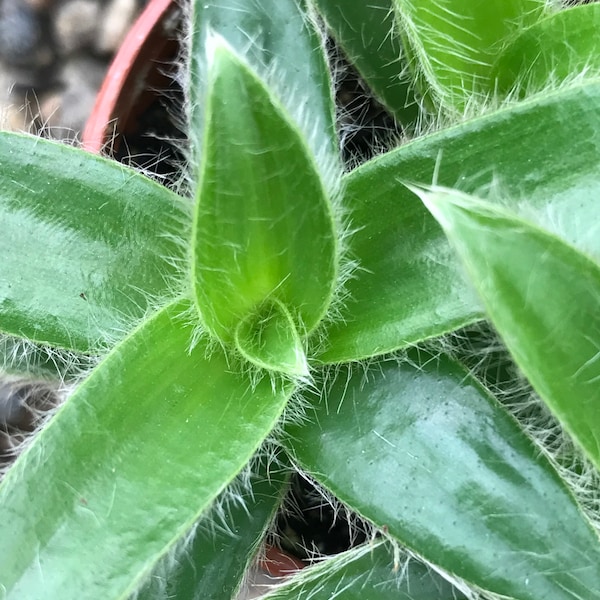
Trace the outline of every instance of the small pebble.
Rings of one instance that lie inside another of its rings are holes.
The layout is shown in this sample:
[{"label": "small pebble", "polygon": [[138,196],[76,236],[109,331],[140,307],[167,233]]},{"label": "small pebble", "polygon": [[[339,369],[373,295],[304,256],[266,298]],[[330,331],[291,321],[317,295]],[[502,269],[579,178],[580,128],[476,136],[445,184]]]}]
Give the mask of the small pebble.
[{"label": "small pebble", "polygon": [[74,57],[66,62],[60,75],[61,89],[44,97],[40,103],[40,117],[48,134],[53,138],[65,141],[71,141],[76,139],[78,133],[82,131],[95,102],[97,93],[105,74],[106,67],[104,62],[94,58],[83,56],[81,57]]},{"label": "small pebble", "polygon": [[9,64],[26,64],[27,60],[34,51],[41,37],[41,33],[34,13],[27,6],[20,6],[12,1],[5,1],[0,10],[0,57]]},{"label": "small pebble", "polygon": [[55,0],[23,0],[23,3],[27,5],[31,8],[35,10],[42,10],[50,8],[54,4]]},{"label": "small pebble", "polygon": [[55,32],[57,45],[63,55],[71,54],[76,51],[93,45],[95,40],[99,22],[100,4],[94,0],[72,0],[62,4],[56,11],[55,20]]},{"label": "small pebble", "polygon": [[100,25],[96,44],[96,48],[99,53],[108,53],[112,54],[116,52],[122,43],[129,29],[133,23],[138,10],[138,5],[137,0],[111,0],[106,7]]},{"label": "small pebble", "polygon": [[147,0],[0,0],[0,127],[4,129],[42,133],[73,141],[84,127],[109,64],[141,9]]},{"label": "small pebble", "polygon": [[0,58],[10,66],[23,67],[35,67],[40,68],[48,66],[54,60],[54,53],[49,39],[45,35],[45,26],[41,13],[35,10],[20,0],[4,0],[0,8]]}]

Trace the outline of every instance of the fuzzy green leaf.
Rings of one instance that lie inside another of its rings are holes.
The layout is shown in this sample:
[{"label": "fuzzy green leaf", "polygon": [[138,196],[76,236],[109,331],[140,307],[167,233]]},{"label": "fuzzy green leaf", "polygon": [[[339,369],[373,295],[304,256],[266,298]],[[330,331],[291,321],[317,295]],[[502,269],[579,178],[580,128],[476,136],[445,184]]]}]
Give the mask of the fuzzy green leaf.
[{"label": "fuzzy green leaf", "polygon": [[268,370],[280,372],[292,376],[308,376],[308,366],[301,339],[297,331],[292,317],[282,304],[277,302],[268,302],[241,322],[236,329],[235,336],[236,347],[245,358],[257,366]]},{"label": "fuzzy green leaf", "polygon": [[122,599],[140,586],[158,560],[178,541],[247,463],[277,421],[292,390],[267,378],[257,383],[231,369],[219,348],[210,354],[202,341],[190,352],[191,327],[185,324],[190,305],[182,302],[161,310],[120,343],[80,386],[9,471],[0,485],[0,577],[7,600],[60,598],[64,600]]},{"label": "fuzzy green leaf", "polygon": [[419,109],[413,86],[405,72],[406,64],[401,45],[394,31],[393,0],[372,0],[368,2],[341,0],[316,0],[315,4],[325,19],[329,28],[351,62],[358,70],[376,96],[405,128],[412,129],[416,124],[419,114]]},{"label": "fuzzy green leaf", "polygon": [[350,253],[361,267],[347,284],[348,298],[341,320],[329,326],[326,345],[320,350],[319,358],[325,362],[343,362],[385,353],[430,337],[439,336],[483,317],[484,312],[475,294],[464,284],[459,263],[442,230],[419,200],[403,185],[402,179],[429,184],[436,177],[439,184],[527,206],[527,210],[548,228],[555,227],[568,242],[600,259],[600,238],[596,230],[600,184],[597,167],[598,151],[592,140],[597,139],[600,119],[600,83],[596,80],[523,102],[407,144],[360,167],[346,176],[344,203],[356,231],[349,240]]},{"label": "fuzzy green leaf", "polygon": [[473,94],[492,92],[490,75],[492,64],[508,38],[522,28],[535,22],[540,18],[545,4],[545,0],[394,0],[405,46],[424,85],[423,91],[435,104],[449,110],[463,111]]},{"label": "fuzzy green leaf", "polygon": [[[259,465],[253,470],[249,485],[243,481],[234,482],[232,489],[227,489],[216,503],[221,505],[219,511],[212,510],[199,521],[192,541],[176,559],[174,568],[164,575],[160,570],[153,575],[151,583],[136,596],[136,600],[164,600],[171,599],[194,600],[232,600],[240,584],[263,536],[281,502],[288,480],[284,473],[261,460]],[[173,557],[168,557],[165,563],[173,563]]]},{"label": "fuzzy green leaf", "polygon": [[209,70],[206,48],[208,35],[215,33],[225,38],[232,48],[246,59],[262,80],[267,82],[305,137],[313,154],[321,158],[318,165],[325,179],[339,162],[332,87],[327,63],[320,37],[311,26],[306,11],[306,0],[208,0],[192,4],[189,102],[191,107],[191,140],[195,163],[199,163],[203,129],[205,96],[208,90]]},{"label": "fuzzy green leaf", "polygon": [[461,600],[466,597],[441,577],[421,563],[411,560],[398,573],[389,548],[380,542],[367,545],[342,553],[305,570],[265,596],[263,600],[295,600],[299,599],[324,600],[425,600]]},{"label": "fuzzy green leaf", "polygon": [[0,240],[0,330],[13,335],[26,337],[33,341],[84,352],[97,348],[98,343],[119,335],[146,312],[152,299],[167,295],[177,275],[176,264],[185,253],[178,239],[187,238],[179,199],[165,188],[128,168],[77,149],[27,136],[0,132],[0,221],[3,225]]},{"label": "fuzzy green leaf", "polygon": [[600,5],[594,4],[576,6],[554,13],[521,32],[505,49],[498,58],[493,68],[492,77],[498,91],[508,93],[517,88],[523,96],[540,90],[547,86],[556,86],[567,79],[585,74],[588,78],[592,74],[598,75],[600,68],[600,41],[598,34],[600,27]]},{"label": "fuzzy green leaf", "polygon": [[214,44],[210,79],[202,168],[194,226],[193,272],[197,305],[208,330],[223,342],[232,342],[235,328],[267,300],[278,301],[286,307],[303,333],[311,331],[323,317],[333,294],[337,271],[337,243],[331,207],[312,158],[299,131],[292,125],[281,107],[248,66],[219,39],[212,38]]},{"label": "fuzzy green leaf", "polygon": [[597,535],[583,515],[569,490],[545,458],[502,407],[492,400],[463,370],[444,357],[414,351],[405,362],[382,361],[372,371],[340,369],[333,383],[328,384],[321,399],[313,398],[315,414],[308,424],[289,428],[291,451],[302,467],[352,509],[377,524],[428,561],[453,574],[494,593],[522,600],[600,598],[600,546]]},{"label": "fuzzy green leaf", "polygon": [[487,312],[522,371],[565,428],[577,441],[600,470],[600,266],[555,236],[500,208],[451,190],[434,189],[418,192],[426,205],[442,226],[465,265],[471,280],[484,302]]}]

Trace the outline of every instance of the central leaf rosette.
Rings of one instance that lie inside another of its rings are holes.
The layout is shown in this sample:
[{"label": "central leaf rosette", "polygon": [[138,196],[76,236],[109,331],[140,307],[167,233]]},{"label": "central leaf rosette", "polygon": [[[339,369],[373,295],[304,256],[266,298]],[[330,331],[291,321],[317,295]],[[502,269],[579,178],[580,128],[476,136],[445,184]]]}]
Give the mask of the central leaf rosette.
[{"label": "central leaf rosette", "polygon": [[299,377],[308,373],[304,341],[323,319],[334,295],[338,269],[338,244],[334,213],[322,175],[323,169],[311,152],[305,138],[291,116],[286,112],[273,89],[260,78],[255,71],[219,37],[210,43],[203,148],[195,220],[192,264],[196,305],[204,325],[211,335],[225,345],[234,346],[246,359],[262,368]]}]

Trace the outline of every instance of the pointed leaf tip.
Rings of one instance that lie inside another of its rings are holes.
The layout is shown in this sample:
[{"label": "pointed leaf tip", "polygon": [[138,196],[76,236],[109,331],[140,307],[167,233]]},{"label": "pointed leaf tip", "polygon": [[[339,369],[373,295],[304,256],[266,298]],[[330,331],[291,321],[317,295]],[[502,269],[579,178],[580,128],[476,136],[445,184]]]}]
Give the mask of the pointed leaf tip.
[{"label": "pointed leaf tip", "polygon": [[482,300],[488,315],[505,342],[514,359],[542,399],[595,465],[600,468],[600,392],[597,383],[600,379],[600,319],[598,313],[598,299],[600,295],[600,267],[597,262],[567,243],[558,235],[549,232],[502,207],[453,190],[439,190],[420,194],[427,207],[442,226],[465,266],[470,279]]},{"label": "pointed leaf tip", "polygon": [[256,312],[242,321],[236,329],[235,341],[238,349],[246,359],[259,367],[278,372],[294,377],[307,377],[309,373],[308,365],[300,336],[297,330],[291,315],[281,303],[275,301],[266,303]]},{"label": "pointed leaf tip", "polygon": [[453,225],[453,221],[450,215],[450,212],[460,207],[468,207],[470,197],[457,191],[434,185],[426,186],[404,183],[405,186],[419,198],[427,209],[443,229],[447,231],[451,229]]}]

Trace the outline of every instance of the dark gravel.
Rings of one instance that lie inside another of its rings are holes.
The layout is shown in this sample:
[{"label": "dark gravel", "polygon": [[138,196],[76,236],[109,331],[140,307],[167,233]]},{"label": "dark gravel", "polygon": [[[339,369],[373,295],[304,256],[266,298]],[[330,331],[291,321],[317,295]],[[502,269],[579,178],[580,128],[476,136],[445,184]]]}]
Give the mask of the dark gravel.
[{"label": "dark gravel", "polygon": [[2,117],[2,128],[15,131],[28,131],[63,140],[75,140],[82,130],[93,105],[98,90],[111,60],[133,22],[145,4],[147,0],[0,0],[0,113]]}]

